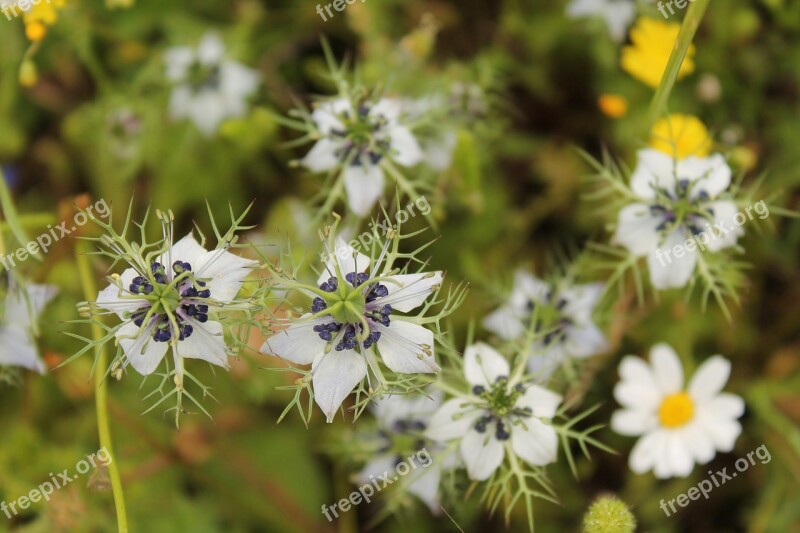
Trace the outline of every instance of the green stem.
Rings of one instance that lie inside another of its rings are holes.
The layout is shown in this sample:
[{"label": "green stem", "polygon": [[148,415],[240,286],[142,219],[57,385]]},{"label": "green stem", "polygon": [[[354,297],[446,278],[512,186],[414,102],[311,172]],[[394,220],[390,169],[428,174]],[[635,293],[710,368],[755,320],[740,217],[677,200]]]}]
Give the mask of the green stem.
[{"label": "green stem", "polygon": [[[107,450],[108,455],[114,458],[111,433],[107,405],[107,383],[106,379],[108,356],[105,344],[99,344],[97,348],[96,359],[94,371],[96,398],[96,408],[100,445]],[[85,242],[78,242],[76,246],[76,261],[84,294],[84,298],[88,301],[94,300],[98,292],[90,264]],[[127,518],[121,479],[117,461],[113,458],[108,467],[117,516],[118,529],[120,533],[128,533]],[[96,341],[104,337],[103,330],[98,324],[92,323],[92,337]]]},{"label": "green stem", "polygon": [[695,0],[688,9],[664,74],[653,98],[647,117],[647,130],[648,134],[659,117],[665,110],[671,92],[677,80],[680,69],[709,4],[710,0]]}]

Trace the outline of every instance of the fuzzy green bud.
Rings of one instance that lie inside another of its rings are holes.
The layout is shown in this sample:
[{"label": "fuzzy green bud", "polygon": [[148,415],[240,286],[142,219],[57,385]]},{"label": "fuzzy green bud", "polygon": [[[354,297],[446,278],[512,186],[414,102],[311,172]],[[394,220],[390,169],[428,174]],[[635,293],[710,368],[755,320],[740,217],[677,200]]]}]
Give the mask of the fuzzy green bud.
[{"label": "fuzzy green bud", "polygon": [[584,517],[583,524],[583,533],[634,533],[636,526],[636,519],[624,502],[612,495],[607,495],[599,498],[592,504]]}]

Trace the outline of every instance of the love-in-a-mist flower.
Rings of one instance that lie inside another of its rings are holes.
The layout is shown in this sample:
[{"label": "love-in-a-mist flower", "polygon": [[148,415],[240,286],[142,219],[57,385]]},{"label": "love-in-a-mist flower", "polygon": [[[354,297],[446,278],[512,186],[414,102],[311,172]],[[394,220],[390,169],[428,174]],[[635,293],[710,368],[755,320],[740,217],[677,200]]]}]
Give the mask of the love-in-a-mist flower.
[{"label": "love-in-a-mist flower", "polygon": [[738,238],[745,233],[740,225],[735,223],[737,212],[736,204],[724,196],[731,184],[732,172],[722,155],[717,154],[707,158],[690,157],[677,160],[662,152],[651,149],[639,150],[637,166],[631,177],[630,188],[634,196],[640,200],[624,207],[619,213],[616,231],[613,240],[637,256],[646,256],[653,286],[659,289],[679,288],[685,286],[695,271],[701,247],[710,252],[716,252],[736,245]]},{"label": "love-in-a-mist flower", "polygon": [[100,292],[94,306],[117,314],[123,323],[116,330],[115,336],[124,353],[123,367],[129,364],[142,375],[150,375],[155,371],[171,347],[173,354],[177,379],[181,379],[185,358],[200,359],[227,369],[229,350],[224,339],[222,323],[214,319],[215,313],[232,306],[244,280],[257,262],[236,256],[223,248],[207,251],[190,234],[173,244],[171,225],[165,222],[165,251],[149,260],[136,261],[120,275],[112,276],[110,285]]},{"label": "love-in-a-mist flower", "polygon": [[[670,23],[647,17],[641,17],[630,32],[632,44],[623,48],[621,56],[621,67],[629,74],[640,81],[653,88],[658,86],[665,71],[680,30],[680,23]],[[678,79],[682,79],[694,71],[694,60],[695,48],[692,44],[687,50],[686,56],[678,72]]]},{"label": "love-in-a-mist flower", "polygon": [[527,333],[534,333],[534,344],[529,361],[529,370],[537,378],[547,378],[567,358],[581,359],[604,352],[609,348],[604,335],[593,321],[592,316],[604,286],[599,283],[594,284],[574,285],[563,283],[552,285],[538,279],[525,271],[520,270],[515,273],[514,287],[507,302],[484,319],[483,325],[503,340],[510,341],[518,338]]},{"label": "love-in-a-mist flower", "polygon": [[567,15],[572,18],[595,17],[602,17],[606,24],[610,34],[615,41],[623,41],[627,28],[634,19],[636,12],[636,3],[632,0],[572,0],[566,9]]},{"label": "love-in-a-mist flower", "polygon": [[459,397],[448,400],[433,416],[426,432],[427,437],[442,442],[458,439],[461,457],[466,465],[469,477],[474,480],[487,480],[502,463],[506,453],[512,453],[533,466],[544,466],[557,460],[558,436],[551,423],[562,400],[561,396],[539,386],[522,383],[518,377],[510,376],[509,364],[503,356],[486,344],[478,343],[467,347],[464,356],[464,374],[472,390]]},{"label": "love-in-a-mist flower", "polygon": [[43,309],[59,292],[56,286],[32,284],[20,285],[11,279],[5,299],[4,313],[0,327],[0,366],[18,366],[43,374],[46,368],[39,355],[34,336],[35,325]]},{"label": "love-in-a-mist flower", "polygon": [[183,46],[169,49],[165,54],[167,78],[175,85],[169,101],[169,112],[174,119],[189,118],[205,136],[210,136],[216,132],[220,124],[227,119],[243,116],[247,110],[247,101],[259,85],[259,76],[257,72],[226,57],[225,48],[219,36],[213,33],[208,33],[202,39],[196,49]]},{"label": "love-in-a-mist flower", "polygon": [[457,463],[452,453],[444,457],[437,456],[437,461],[432,460],[436,451],[443,451],[441,445],[426,438],[424,433],[430,424],[431,417],[442,405],[442,396],[440,392],[435,392],[428,396],[418,395],[412,396],[392,395],[375,402],[373,410],[378,423],[380,448],[374,458],[366,464],[357,477],[358,483],[363,484],[395,470],[396,465],[405,460],[413,453],[425,450],[428,459],[427,464],[420,465],[409,474],[412,478],[406,486],[406,490],[424,502],[434,514],[442,513],[439,501],[439,484],[443,469],[453,468]]},{"label": "love-in-a-mist flower", "polygon": [[300,290],[312,297],[308,312],[298,318],[289,320],[286,327],[268,339],[260,351],[273,354],[299,365],[312,364],[314,398],[330,423],[344,400],[367,375],[369,366],[381,386],[381,375],[377,366],[379,357],[392,372],[407,374],[437,373],[440,369],[434,358],[434,335],[431,330],[415,323],[416,317],[403,315],[423,305],[429,296],[440,287],[443,279],[441,272],[396,274],[386,256],[386,247],[374,263],[338,238],[334,250],[329,250],[325,267],[317,282],[318,286],[302,286]]},{"label": "love-in-a-mist flower", "polygon": [[695,464],[705,464],[713,459],[717,451],[730,452],[741,431],[741,426],[737,419],[744,413],[744,402],[739,396],[721,392],[729,377],[731,366],[728,360],[719,355],[709,358],[697,370],[685,389],[682,365],[675,351],[665,343],[653,347],[650,353],[650,364],[635,356],[625,356],[619,368],[621,380],[614,389],[614,396],[624,408],[613,413],[611,427],[618,433],[628,436],[641,436],[630,454],[629,465],[632,471],[641,474],[652,470],[657,478],[686,477],[691,473]]},{"label": "love-in-a-mist flower", "polygon": [[357,215],[366,216],[384,192],[384,167],[387,160],[407,168],[422,162],[423,156],[420,147],[410,129],[401,123],[401,103],[397,100],[385,98],[378,100],[363,99],[354,103],[344,97],[317,104],[311,116],[316,128],[319,139],[309,152],[302,160],[302,164],[314,172],[342,172],[349,208]]}]

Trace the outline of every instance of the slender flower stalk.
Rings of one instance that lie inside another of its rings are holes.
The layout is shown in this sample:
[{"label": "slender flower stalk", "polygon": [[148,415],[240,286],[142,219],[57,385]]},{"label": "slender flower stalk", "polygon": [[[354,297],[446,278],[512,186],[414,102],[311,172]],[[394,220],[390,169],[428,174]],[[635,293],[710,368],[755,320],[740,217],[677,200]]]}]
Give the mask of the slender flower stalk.
[{"label": "slender flower stalk", "polygon": [[[98,342],[94,370],[96,398],[96,408],[99,436],[101,448],[106,449],[112,458],[114,454],[107,406],[107,383],[106,378],[108,359],[106,344]],[[108,466],[115,506],[119,533],[123,533],[128,531],[126,511],[122,484],[117,461],[113,460]],[[76,261],[85,298],[90,299],[95,297],[98,291],[89,262],[88,252],[85,241],[81,241],[76,244]],[[104,334],[100,325],[96,322],[91,325],[93,338],[96,342],[103,338]],[[101,316],[95,320],[102,320]]]},{"label": "slender flower stalk", "polygon": [[645,125],[645,131],[649,133],[653,126],[666,109],[666,105],[679,73],[680,69],[709,4],[709,0],[696,0],[689,8],[683,22],[679,35],[663,76],[653,98],[647,117],[647,121]]}]

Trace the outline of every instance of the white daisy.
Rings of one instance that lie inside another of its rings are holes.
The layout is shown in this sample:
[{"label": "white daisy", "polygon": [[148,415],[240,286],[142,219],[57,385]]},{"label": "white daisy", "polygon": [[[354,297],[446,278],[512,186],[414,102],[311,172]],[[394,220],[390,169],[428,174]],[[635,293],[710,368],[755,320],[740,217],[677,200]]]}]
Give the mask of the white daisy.
[{"label": "white daisy", "polygon": [[628,465],[637,475],[652,470],[657,478],[686,477],[691,473],[695,464],[705,464],[712,460],[717,451],[731,452],[742,427],[737,420],[744,412],[744,402],[739,396],[721,392],[729,377],[731,365],[726,359],[718,355],[711,357],[700,366],[685,390],[682,365],[675,351],[664,343],[653,347],[650,353],[650,366],[636,356],[625,356],[619,368],[621,380],[614,389],[614,396],[624,409],[616,411],[612,416],[611,427],[615,432],[628,436],[641,436],[631,452]]},{"label": "white daisy", "polygon": [[390,370],[400,373],[437,373],[440,369],[434,358],[434,335],[432,331],[415,323],[413,318],[397,314],[410,312],[423,304],[430,294],[439,288],[443,278],[441,272],[389,275],[391,265],[382,264],[382,257],[373,265],[368,257],[356,251],[340,239],[336,239],[336,251],[330,255],[324,271],[317,281],[320,289],[309,293],[313,298],[310,312],[289,323],[288,327],[269,338],[261,348],[262,353],[274,354],[298,365],[312,364],[314,398],[330,423],[343,401],[367,374],[367,367],[375,362],[378,354]]},{"label": "white daisy", "polygon": [[202,39],[196,49],[181,46],[169,49],[165,55],[167,78],[175,84],[170,100],[169,109],[171,116],[176,119],[189,118],[205,136],[210,136],[216,132],[220,124],[226,119],[243,116],[247,109],[247,99],[256,89],[259,83],[259,76],[257,72],[225,57],[224,46],[218,35],[209,32]]},{"label": "white daisy", "polygon": [[562,400],[561,396],[536,385],[527,385],[509,377],[509,365],[504,357],[486,344],[478,343],[467,347],[464,357],[464,369],[466,380],[472,387],[471,393],[449,400],[433,416],[426,432],[427,437],[442,442],[458,439],[461,457],[466,465],[469,477],[474,480],[487,480],[501,464],[506,453],[513,453],[531,465],[541,466],[554,462],[557,456],[558,436],[551,423]]},{"label": "white daisy", "polygon": [[634,0],[572,0],[566,9],[567,15],[572,18],[593,17],[595,16],[603,18],[613,39],[618,42],[624,39],[628,27],[634,19],[636,14],[636,6]]},{"label": "white daisy", "polygon": [[31,284],[21,286],[10,280],[8,292],[5,299],[5,305],[3,321],[0,327],[0,365],[19,366],[42,374],[47,370],[39,356],[39,352],[34,339],[34,325],[43,309],[59,292],[56,286]]},{"label": "white daisy", "polygon": [[382,168],[385,158],[404,167],[411,167],[422,161],[423,154],[415,138],[409,129],[400,123],[401,103],[392,99],[382,99],[375,103],[367,101],[359,103],[356,110],[349,100],[341,98],[319,104],[311,115],[320,138],[301,162],[313,172],[325,172],[341,168],[349,206],[354,213],[360,216],[366,216],[384,192],[384,172]]},{"label": "white daisy", "polygon": [[[694,273],[698,258],[697,242],[702,243],[712,253],[736,245],[738,239],[745,232],[734,220],[737,214],[737,207],[732,201],[719,199],[730,187],[732,172],[723,157],[718,154],[708,158],[689,157],[679,160],[654,149],[645,149],[638,152],[638,164],[631,178],[631,191],[642,201],[631,204],[620,210],[614,241],[638,256],[647,256],[652,285],[658,289],[679,288],[685,286]],[[675,251],[676,247],[682,251],[679,257]]]},{"label": "white daisy", "polygon": [[114,277],[112,283],[98,294],[96,307],[116,313],[123,322],[115,335],[125,354],[125,366],[129,364],[142,375],[152,375],[172,345],[176,371],[181,375],[184,358],[200,359],[228,369],[228,349],[224,341],[222,323],[208,318],[233,302],[245,278],[257,262],[241,258],[222,249],[207,251],[190,234],[173,245],[170,238],[167,251],[147,265],[142,264],[125,270],[121,276]]},{"label": "white daisy", "polygon": [[[538,378],[547,378],[567,358],[583,359],[609,350],[606,338],[592,320],[592,315],[603,290],[602,284],[552,286],[519,269],[515,274],[514,286],[509,301],[483,319],[483,325],[503,340],[510,341],[518,338],[531,329],[537,334],[529,361],[529,371]],[[530,324],[534,316],[537,324]]]},{"label": "white daisy", "polygon": [[[361,470],[357,477],[358,483],[365,484],[372,479],[393,471],[398,463],[406,460],[409,454],[425,449],[432,462],[415,469],[409,475],[413,477],[407,487],[408,492],[415,495],[428,506],[432,513],[441,514],[438,491],[442,470],[456,466],[452,455],[434,462],[431,455],[441,450],[442,446],[426,440],[424,433],[429,426],[431,417],[441,406],[441,393],[436,392],[429,397],[393,395],[375,403],[373,410],[377,420],[383,446],[382,451]],[[392,448],[396,437],[413,443],[413,449],[403,450],[402,454]]]}]

